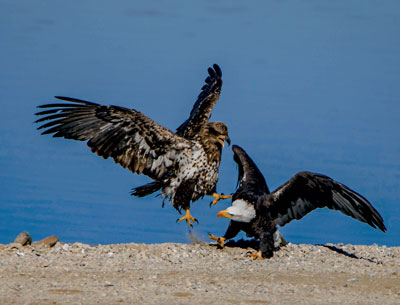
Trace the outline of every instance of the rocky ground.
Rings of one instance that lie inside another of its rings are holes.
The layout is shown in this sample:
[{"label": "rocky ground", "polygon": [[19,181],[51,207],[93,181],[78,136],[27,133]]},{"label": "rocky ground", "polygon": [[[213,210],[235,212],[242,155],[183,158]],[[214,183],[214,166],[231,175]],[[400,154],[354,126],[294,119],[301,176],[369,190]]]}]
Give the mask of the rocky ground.
[{"label": "rocky ground", "polygon": [[57,242],[57,238],[51,237],[47,241],[24,246],[19,243],[0,245],[0,304],[97,304],[262,304],[400,304],[400,247],[387,247],[333,244],[319,245],[289,244],[277,251],[271,260],[253,260],[249,257],[246,243],[234,243],[222,249],[206,243],[184,244],[119,244],[94,246],[80,243],[69,244]]}]

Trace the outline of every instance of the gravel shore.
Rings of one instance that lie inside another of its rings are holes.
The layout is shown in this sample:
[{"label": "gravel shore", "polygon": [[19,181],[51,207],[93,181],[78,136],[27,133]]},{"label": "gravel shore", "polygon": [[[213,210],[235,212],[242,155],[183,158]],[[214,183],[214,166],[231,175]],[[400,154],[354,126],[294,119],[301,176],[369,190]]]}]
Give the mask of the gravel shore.
[{"label": "gravel shore", "polygon": [[25,246],[15,243],[0,246],[0,304],[28,304],[32,305],[49,304],[244,304],[400,304],[400,247],[329,244],[324,245],[290,244],[275,252],[274,258],[264,260],[252,260],[248,255],[250,248],[246,249],[246,243],[232,243],[223,249],[217,249],[216,245],[204,243],[188,244],[118,244],[94,246],[80,243],[69,244],[58,242],[53,247],[39,243]]}]

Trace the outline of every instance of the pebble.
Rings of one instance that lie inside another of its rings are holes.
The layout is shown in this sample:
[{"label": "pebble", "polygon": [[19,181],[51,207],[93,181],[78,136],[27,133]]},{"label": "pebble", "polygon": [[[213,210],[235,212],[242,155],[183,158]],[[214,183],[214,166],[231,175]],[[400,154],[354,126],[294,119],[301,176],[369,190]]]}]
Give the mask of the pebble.
[{"label": "pebble", "polygon": [[15,238],[14,243],[16,243],[22,245],[22,246],[29,245],[32,243],[32,239],[30,234],[27,232],[22,232]]},{"label": "pebble", "polygon": [[354,277],[356,278],[351,278],[346,281],[348,282],[354,282],[358,281],[358,278]]},{"label": "pebble", "polygon": [[67,244],[63,244],[65,245],[62,245],[61,249],[62,247],[62,250],[67,251],[69,250],[69,245]]},{"label": "pebble", "polygon": [[53,235],[54,236],[49,236],[38,242],[39,243],[43,244],[44,245],[49,247],[53,247],[59,240],[59,238],[57,236]]},{"label": "pebble", "polygon": [[21,244],[17,243],[9,243],[11,244],[7,245],[8,250],[18,249],[18,250],[22,249],[23,246]]}]

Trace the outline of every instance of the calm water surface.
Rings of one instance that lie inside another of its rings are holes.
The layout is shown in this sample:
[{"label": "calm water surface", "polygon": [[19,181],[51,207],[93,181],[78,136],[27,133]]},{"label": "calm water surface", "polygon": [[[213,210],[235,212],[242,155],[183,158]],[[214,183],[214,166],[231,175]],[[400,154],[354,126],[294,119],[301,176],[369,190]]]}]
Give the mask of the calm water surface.
[{"label": "calm water surface", "polygon": [[[229,126],[232,141],[246,149],[262,170],[271,189],[275,189],[299,170],[308,170],[323,173],[353,188],[368,198],[384,217],[388,232],[384,234],[335,211],[319,210],[281,229],[290,242],[381,244],[398,246],[400,242],[400,140],[399,136],[400,122],[400,3],[396,1],[373,2],[355,1],[259,1],[233,4],[229,1],[208,1],[196,4],[180,1],[131,2],[83,1],[78,4],[61,1],[19,1],[3,0],[0,4],[0,104],[0,243],[9,243],[23,230],[29,231],[36,240],[55,234],[65,242],[106,243],[135,242],[188,242],[187,224],[174,222],[180,216],[168,203],[162,210],[160,197],[134,198],[129,195],[130,188],[149,182],[148,177],[134,175],[118,166],[91,153],[84,143],[40,136],[33,121],[36,105],[53,102],[53,95],[64,95],[137,109],[173,131],[187,117],[203,83],[208,65],[217,63],[222,67],[224,84],[221,98],[214,110],[212,119],[226,122]],[[219,210],[227,207],[229,202],[221,202],[215,207],[208,207],[211,197],[194,203],[192,213],[201,223],[195,226],[194,234],[207,241],[207,233],[223,234],[229,221],[215,217]],[[224,150],[218,191],[232,193],[236,184],[236,167],[229,148]]]}]

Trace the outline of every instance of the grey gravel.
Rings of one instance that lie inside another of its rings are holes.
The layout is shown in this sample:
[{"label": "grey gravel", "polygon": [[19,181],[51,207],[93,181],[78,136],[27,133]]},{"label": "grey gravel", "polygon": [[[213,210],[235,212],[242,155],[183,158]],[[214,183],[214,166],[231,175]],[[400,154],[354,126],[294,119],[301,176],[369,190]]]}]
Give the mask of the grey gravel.
[{"label": "grey gravel", "polygon": [[33,245],[23,247],[18,244],[0,245],[0,304],[29,304],[33,305],[52,304],[237,304],[400,304],[400,247],[327,244],[325,245],[290,244],[275,252],[274,257],[268,260],[253,260],[247,255],[251,248],[227,247],[220,249],[207,243],[187,244],[168,243],[147,245],[143,244],[118,244],[93,246],[80,243],[66,244],[59,242],[52,247]]}]

